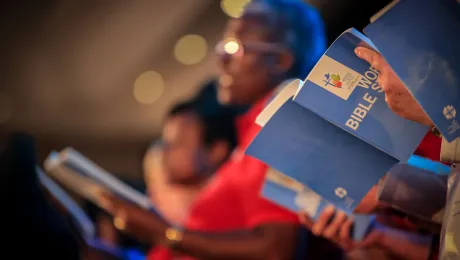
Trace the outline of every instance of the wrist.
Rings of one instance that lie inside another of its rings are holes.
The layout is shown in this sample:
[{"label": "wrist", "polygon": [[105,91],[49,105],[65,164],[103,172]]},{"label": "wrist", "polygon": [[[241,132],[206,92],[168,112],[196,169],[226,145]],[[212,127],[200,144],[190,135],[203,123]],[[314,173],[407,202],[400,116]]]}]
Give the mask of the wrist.
[{"label": "wrist", "polygon": [[168,244],[167,243],[165,233],[166,235],[166,231],[171,227],[169,225],[163,224],[165,225],[161,225],[155,229],[152,233],[154,242],[164,245]]},{"label": "wrist", "polygon": [[161,244],[162,244],[167,247],[174,251],[177,250],[181,243],[183,239],[184,233],[184,232],[183,228],[172,226],[165,229],[162,236],[161,237]]}]

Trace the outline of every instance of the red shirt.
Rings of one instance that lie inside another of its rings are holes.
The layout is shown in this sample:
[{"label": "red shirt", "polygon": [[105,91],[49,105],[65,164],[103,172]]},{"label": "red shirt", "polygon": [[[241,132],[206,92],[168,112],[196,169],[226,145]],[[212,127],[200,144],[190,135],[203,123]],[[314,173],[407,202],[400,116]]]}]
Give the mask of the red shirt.
[{"label": "red shirt", "polygon": [[[264,182],[266,172],[268,168],[265,164],[254,158],[245,155],[244,151],[260,130],[260,126],[255,123],[255,119],[265,106],[269,97],[265,97],[257,103],[245,114],[237,120],[239,143],[231,159],[219,169],[215,176],[199,195],[184,226],[190,230],[206,232],[221,232],[248,229],[267,223],[286,223],[299,224],[299,220],[296,214],[264,199],[260,195],[260,191]],[[172,260],[172,254],[163,248],[157,248],[149,255],[149,259],[162,260]]]},{"label": "red shirt", "polygon": [[431,133],[428,133],[424,138],[414,153],[414,154],[430,159],[434,161],[440,161],[440,157],[441,145],[442,139],[438,137]]}]

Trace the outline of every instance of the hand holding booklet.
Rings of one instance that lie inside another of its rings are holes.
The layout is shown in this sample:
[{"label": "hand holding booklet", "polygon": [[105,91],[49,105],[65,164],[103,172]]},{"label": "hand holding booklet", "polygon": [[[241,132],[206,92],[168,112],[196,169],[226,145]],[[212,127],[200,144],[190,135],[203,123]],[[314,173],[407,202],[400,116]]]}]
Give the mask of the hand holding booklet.
[{"label": "hand holding booklet", "polygon": [[372,45],[366,37],[354,29],[350,29],[342,34],[331,46],[313,69],[305,81],[296,80],[278,94],[258,117],[257,123],[263,127],[248,148],[246,153],[266,163],[277,170],[305,185],[338,208],[350,214],[367,193],[395,163],[407,161],[428,131],[428,127],[402,118],[392,112],[386,103],[383,90],[376,81],[379,72],[355,55],[354,50],[357,46],[364,45],[371,49]]},{"label": "hand holding booklet", "polygon": [[460,33],[460,1],[456,0],[403,0],[395,2],[386,10],[374,17],[364,31],[395,72],[428,115],[449,143],[460,136],[460,123],[456,113],[460,106],[460,53],[459,49]]},{"label": "hand holding booklet", "polygon": [[134,189],[97,165],[73,149],[68,148],[59,153],[53,151],[45,162],[45,167],[49,175],[56,179],[70,189],[84,197],[101,206],[100,197],[102,193],[110,192],[142,208],[156,212],[149,198],[144,194]]},{"label": "hand holding booklet", "polygon": [[[302,212],[308,215],[312,220],[316,221],[326,206],[330,205],[330,203],[306,186],[279,172],[272,168],[270,168],[267,172],[261,195],[265,198],[285,208],[294,212]],[[352,227],[350,236],[356,241],[360,241],[367,234],[375,217],[371,216],[353,214],[354,223]]]}]

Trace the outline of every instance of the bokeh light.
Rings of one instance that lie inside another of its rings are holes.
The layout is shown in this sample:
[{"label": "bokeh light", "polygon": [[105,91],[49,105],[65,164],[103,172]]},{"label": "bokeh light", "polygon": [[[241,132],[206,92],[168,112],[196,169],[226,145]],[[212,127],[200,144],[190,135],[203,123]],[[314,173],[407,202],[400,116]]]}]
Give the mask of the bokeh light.
[{"label": "bokeh light", "polygon": [[245,6],[251,1],[249,0],[221,0],[221,7],[224,13],[229,16],[233,18],[239,18],[241,15],[243,11]]},{"label": "bokeh light", "polygon": [[174,55],[177,60],[182,63],[186,65],[191,65],[196,64],[200,62],[204,59],[206,55],[208,50],[208,46],[206,40],[201,36],[192,34],[190,35],[186,35],[181,38],[176,44],[174,50]]},{"label": "bokeh light", "polygon": [[240,46],[239,46],[238,42],[234,41],[235,40],[231,40],[227,42],[226,42],[224,46],[224,49],[225,53],[230,54],[234,54],[238,52]]},{"label": "bokeh light", "polygon": [[134,83],[134,87],[133,91],[134,97],[139,103],[144,104],[151,104],[156,102],[162,95],[165,87],[163,77],[158,72],[154,71],[148,71],[143,73],[138,77]]}]

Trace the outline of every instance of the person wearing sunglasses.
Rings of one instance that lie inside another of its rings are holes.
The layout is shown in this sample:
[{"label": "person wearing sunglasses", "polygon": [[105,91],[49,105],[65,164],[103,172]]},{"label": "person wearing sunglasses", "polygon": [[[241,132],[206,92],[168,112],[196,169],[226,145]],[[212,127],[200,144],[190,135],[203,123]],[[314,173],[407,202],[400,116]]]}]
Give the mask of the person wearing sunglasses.
[{"label": "person wearing sunglasses", "polygon": [[[249,107],[246,113],[240,116],[236,122],[238,133],[238,145],[227,163],[222,166],[200,194],[191,209],[183,227],[175,227],[153,214],[148,217],[124,215],[126,230],[143,230],[146,240],[164,245],[168,250],[162,254],[152,255],[150,259],[199,259],[206,260],[221,259],[269,260],[306,259],[306,247],[299,247],[300,227],[298,215],[261,198],[260,193],[268,167],[260,161],[245,155],[244,151],[261,128],[255,124],[255,119],[275,93],[277,88],[290,78],[305,78],[327,48],[323,22],[318,12],[302,0],[253,0],[245,8],[241,18],[229,21],[222,41],[216,47],[220,72],[217,95],[221,104],[244,106]],[[327,244],[321,256],[310,256],[310,259],[335,259],[336,251]],[[112,203],[108,210],[116,215],[121,206],[121,201],[109,197]],[[308,237],[309,246],[314,243],[314,237]],[[125,212],[132,212],[136,209],[128,208]],[[315,244],[318,250],[322,246]]]}]

